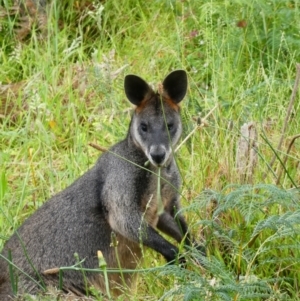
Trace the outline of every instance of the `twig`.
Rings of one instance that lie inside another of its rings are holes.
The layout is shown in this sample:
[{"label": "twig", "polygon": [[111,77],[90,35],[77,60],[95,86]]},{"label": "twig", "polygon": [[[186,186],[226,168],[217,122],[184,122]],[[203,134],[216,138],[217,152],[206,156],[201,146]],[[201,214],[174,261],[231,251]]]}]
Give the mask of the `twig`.
[{"label": "twig", "polygon": [[[296,65],[296,78],[288,107],[286,116],[282,130],[281,137],[277,147],[277,150],[280,151],[281,149],[284,138],[288,125],[291,114],[294,104],[297,91],[299,86],[300,80],[300,65],[298,62]],[[269,165],[271,169],[276,159],[276,156],[275,153],[272,159],[269,164]],[[264,176],[269,172],[267,171]]]},{"label": "twig", "polygon": [[42,274],[45,275],[51,275],[58,274],[60,270],[60,269],[59,267],[55,267],[55,268],[48,269],[43,271]]},{"label": "twig", "polygon": [[[279,155],[272,145],[267,139],[267,138],[262,135],[260,135],[262,138],[268,145],[271,149],[278,160],[282,167],[285,171],[292,184],[293,184],[295,188],[297,188],[297,184],[295,183],[293,179],[289,174],[286,168],[285,167],[285,166]],[[277,177],[275,173],[273,171],[274,176]],[[271,168],[270,169],[271,171]]]},{"label": "twig", "polygon": [[[293,136],[288,147],[287,152],[285,155],[285,157],[283,161],[284,166],[285,166],[288,158],[288,155],[292,147],[292,146],[297,138],[300,138],[300,134],[296,134],[298,135]],[[276,183],[277,186],[280,182],[280,179],[282,174],[283,168],[283,167],[279,170]]]},{"label": "twig", "polygon": [[88,142],[88,145],[102,152],[106,152],[108,149],[104,147],[98,145],[94,143],[90,142],[89,144]]},{"label": "twig", "polygon": [[207,120],[208,118],[212,113],[218,106],[218,104],[212,108],[204,118],[201,118],[201,123],[196,125],[194,129],[190,132],[180,144],[176,147],[175,152],[177,152],[186,141],[193,135],[195,131],[206,125],[207,125]]}]

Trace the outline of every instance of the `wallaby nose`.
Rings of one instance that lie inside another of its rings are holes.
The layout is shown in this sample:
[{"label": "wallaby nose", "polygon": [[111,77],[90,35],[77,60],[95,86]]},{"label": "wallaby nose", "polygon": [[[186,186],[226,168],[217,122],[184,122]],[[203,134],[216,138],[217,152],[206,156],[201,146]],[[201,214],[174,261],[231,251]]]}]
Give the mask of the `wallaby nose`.
[{"label": "wallaby nose", "polygon": [[154,163],[156,163],[158,165],[162,164],[164,161],[166,156],[166,152],[165,149],[159,147],[157,148],[151,149],[150,151],[150,155]]}]

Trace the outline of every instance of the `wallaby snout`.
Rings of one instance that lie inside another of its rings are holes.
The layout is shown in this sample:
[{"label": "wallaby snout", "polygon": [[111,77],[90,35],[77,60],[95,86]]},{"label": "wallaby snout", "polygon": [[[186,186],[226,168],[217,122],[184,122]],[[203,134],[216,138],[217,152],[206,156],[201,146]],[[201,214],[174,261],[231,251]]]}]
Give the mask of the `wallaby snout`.
[{"label": "wallaby snout", "polygon": [[163,166],[166,160],[166,150],[164,146],[160,145],[156,146],[151,146],[150,149],[150,156],[152,160],[151,160],[154,165],[161,166]]},{"label": "wallaby snout", "polygon": [[[187,224],[180,210],[179,190],[181,181],[178,169],[172,153],[173,148],[180,138],[182,128],[178,105],[185,95],[187,88],[187,76],[184,70],[177,70],[167,76],[158,92],[154,92],[146,82],[138,76],[130,75],[125,77],[124,87],[127,98],[136,106],[126,138],[113,146],[99,158],[96,164],[66,189],[55,195],[33,214],[6,243],[0,257],[0,300],[8,301],[14,296],[16,288],[12,289],[11,276],[15,277],[14,281],[19,293],[37,293],[42,282],[47,286],[59,286],[59,274],[44,272],[64,266],[78,266],[78,260],[74,256],[74,252],[78,254],[82,268],[89,269],[85,272],[74,269],[63,271],[63,291],[81,295],[88,294],[92,285],[106,293],[107,285],[102,274],[93,273],[89,270],[98,268],[97,252],[101,251],[109,269],[135,269],[143,257],[142,246],[148,247],[162,254],[168,262],[175,263],[178,256],[179,249],[163,237],[157,230],[170,236],[180,243],[190,244]],[[117,273],[108,274],[110,292],[116,296],[122,293],[124,287],[132,287],[136,273]],[[118,242],[117,247],[111,248],[112,233]],[[4,258],[13,258],[11,267]],[[159,173],[161,177],[160,186],[157,179]],[[145,162],[149,160],[151,164],[145,167]],[[157,193],[160,188],[160,201]]]}]

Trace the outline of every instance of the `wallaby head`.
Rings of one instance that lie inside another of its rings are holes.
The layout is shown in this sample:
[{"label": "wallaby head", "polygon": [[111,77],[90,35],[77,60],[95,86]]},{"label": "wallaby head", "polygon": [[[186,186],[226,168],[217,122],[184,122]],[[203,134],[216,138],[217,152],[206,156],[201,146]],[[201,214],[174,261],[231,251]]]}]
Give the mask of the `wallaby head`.
[{"label": "wallaby head", "polygon": [[150,162],[155,166],[164,166],[171,157],[172,152],[172,148],[178,141],[181,135],[182,129],[181,121],[179,113],[179,104],[186,94],[187,88],[187,76],[185,71],[181,70],[176,70],[169,74],[164,80],[157,93],[141,78],[135,75],[126,75],[124,84],[126,96],[132,104],[137,105],[131,123],[129,134],[136,146],[142,150]]}]

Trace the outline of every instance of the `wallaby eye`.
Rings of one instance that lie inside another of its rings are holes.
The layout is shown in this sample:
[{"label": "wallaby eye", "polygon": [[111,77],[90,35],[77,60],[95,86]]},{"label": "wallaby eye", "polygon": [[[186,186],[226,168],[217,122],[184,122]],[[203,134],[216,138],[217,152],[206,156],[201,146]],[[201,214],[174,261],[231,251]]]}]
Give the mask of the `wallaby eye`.
[{"label": "wallaby eye", "polygon": [[174,126],[174,124],[173,123],[169,123],[168,125],[167,123],[167,127],[170,132],[173,128]]},{"label": "wallaby eye", "polygon": [[147,132],[148,129],[147,124],[143,123],[141,123],[140,127],[143,132]]}]

